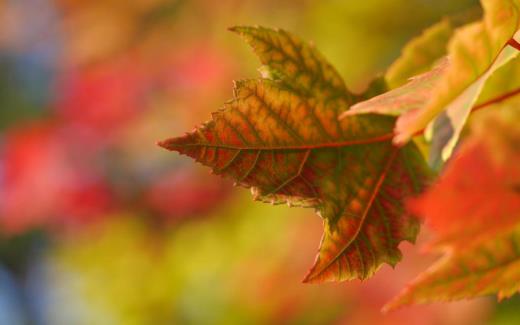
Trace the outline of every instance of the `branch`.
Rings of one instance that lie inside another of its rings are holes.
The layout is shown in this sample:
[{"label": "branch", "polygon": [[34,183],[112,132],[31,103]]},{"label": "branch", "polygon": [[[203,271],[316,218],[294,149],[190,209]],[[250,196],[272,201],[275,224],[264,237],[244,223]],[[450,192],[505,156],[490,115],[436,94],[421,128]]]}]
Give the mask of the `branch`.
[{"label": "branch", "polygon": [[[491,99],[478,105],[474,106],[471,110],[472,113],[476,111],[487,107],[501,102],[511,98],[519,94],[520,94],[520,88],[511,91],[503,94],[497,97]],[[415,133],[414,136],[418,136],[424,133],[425,129],[423,128]],[[519,47],[520,47],[520,43],[516,43]]]}]

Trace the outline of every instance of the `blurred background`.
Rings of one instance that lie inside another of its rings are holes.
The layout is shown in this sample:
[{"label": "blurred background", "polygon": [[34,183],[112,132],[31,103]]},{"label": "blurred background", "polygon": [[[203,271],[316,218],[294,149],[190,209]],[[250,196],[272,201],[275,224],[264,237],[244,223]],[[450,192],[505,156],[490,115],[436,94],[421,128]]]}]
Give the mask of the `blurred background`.
[{"label": "blurred background", "polygon": [[378,313],[383,304],[433,260],[419,253],[420,249],[403,243],[404,259],[394,270],[386,266],[370,281],[305,286],[300,281],[314,260],[322,230],[321,220],[312,211],[253,203],[247,190],[235,188],[192,161],[156,147],[155,141],[182,134],[204,120],[232,95],[232,80],[258,76],[259,63],[246,45],[226,28],[242,24],[281,27],[313,42],[338,69],[351,89],[359,91],[398,57],[403,44],[440,18],[476,8],[476,0],[374,0],[352,1],[328,0],[131,0],[0,0],[0,324],[404,324],[519,324],[520,299],[512,299],[499,304],[490,299],[407,308],[387,315]]}]

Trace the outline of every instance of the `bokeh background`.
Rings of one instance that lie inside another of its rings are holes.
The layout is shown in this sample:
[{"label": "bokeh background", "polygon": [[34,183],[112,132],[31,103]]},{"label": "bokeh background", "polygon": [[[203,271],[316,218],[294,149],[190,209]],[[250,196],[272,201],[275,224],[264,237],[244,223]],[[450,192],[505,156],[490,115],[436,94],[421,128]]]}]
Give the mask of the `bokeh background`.
[{"label": "bokeh background", "polygon": [[245,43],[225,29],[234,25],[261,25],[284,28],[314,43],[338,69],[351,89],[359,91],[397,57],[404,44],[438,19],[477,9],[476,0],[374,0],[352,1],[328,0],[131,0],[0,0],[0,324],[433,324],[519,324],[520,299],[514,298],[498,304],[492,298],[447,304],[411,307],[383,316],[379,311],[382,305],[431,262],[433,257],[421,255],[419,248],[403,243],[404,259],[394,270],[386,266],[370,281],[306,286],[300,281],[314,260],[321,234],[321,221],[312,211],[253,203],[247,190],[234,188],[192,161],[156,147],[155,141],[184,133],[206,119],[231,96],[232,79],[256,77],[259,64]]}]

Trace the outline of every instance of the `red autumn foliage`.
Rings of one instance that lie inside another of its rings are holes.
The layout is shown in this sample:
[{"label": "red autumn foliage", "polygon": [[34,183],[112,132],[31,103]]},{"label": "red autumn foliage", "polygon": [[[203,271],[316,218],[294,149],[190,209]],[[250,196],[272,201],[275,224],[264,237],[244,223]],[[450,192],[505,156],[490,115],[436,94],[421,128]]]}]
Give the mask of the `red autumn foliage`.
[{"label": "red autumn foliage", "polygon": [[138,60],[132,57],[128,57],[73,70],[67,77],[63,78],[58,86],[56,110],[68,125],[97,136],[99,141],[105,142],[111,136],[123,127],[139,113],[144,111],[146,96],[151,87],[150,79],[142,69]]},{"label": "red autumn foliage", "polygon": [[426,222],[442,236],[456,236],[462,231],[467,234],[479,231],[487,232],[507,226],[517,221],[520,208],[520,198],[518,186],[520,182],[520,155],[513,151],[505,157],[497,157],[497,148],[490,140],[484,141],[482,137],[473,137],[466,140],[461,148],[448,164],[439,180],[421,197],[411,200],[409,206],[414,213],[425,218]]},{"label": "red autumn foliage", "polygon": [[190,168],[184,168],[162,176],[161,179],[152,184],[145,195],[145,200],[148,206],[154,211],[165,216],[169,219],[177,220],[181,219],[209,213],[217,206],[222,205],[224,200],[230,196],[230,184],[224,181],[216,182],[207,182],[207,177],[204,176]]},{"label": "red autumn foliage", "polygon": [[97,169],[92,167],[92,159],[86,154],[89,149],[85,144],[77,143],[72,139],[68,138],[66,129],[57,129],[53,124],[39,124],[9,132],[5,138],[5,144],[2,156],[3,172],[3,182],[0,192],[0,225],[6,231],[11,233],[24,231],[28,228],[45,225],[70,224],[85,222],[93,219],[108,210],[111,204],[111,192]]}]

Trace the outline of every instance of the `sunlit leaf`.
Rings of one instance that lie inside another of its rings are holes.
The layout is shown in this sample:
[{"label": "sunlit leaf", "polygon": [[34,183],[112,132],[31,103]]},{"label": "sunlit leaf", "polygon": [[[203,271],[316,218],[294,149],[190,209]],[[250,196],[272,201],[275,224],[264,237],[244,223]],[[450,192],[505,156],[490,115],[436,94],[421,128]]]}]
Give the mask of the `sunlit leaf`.
[{"label": "sunlit leaf", "polygon": [[265,64],[269,64],[271,71],[276,69],[278,78],[240,81],[235,84],[235,98],[214,114],[212,120],[182,137],[170,139],[160,143],[162,147],[180,152],[212,168],[215,173],[231,177],[240,185],[251,189],[255,199],[276,204],[283,203],[314,208],[324,220],[324,235],[316,262],[304,281],[317,282],[370,277],[383,263],[394,265],[402,258],[397,245],[403,240],[414,241],[418,228],[417,220],[405,213],[403,202],[405,197],[419,192],[426,182],[428,171],[420,154],[412,143],[400,149],[391,143],[395,118],[381,115],[354,116],[338,121],[338,115],[352,104],[350,93],[344,92],[344,84],[331,66],[311,47],[286,32],[255,28],[236,28],[251,42]]},{"label": "sunlit leaf", "polygon": [[[445,111],[441,112],[428,126],[426,131],[426,135],[431,141],[430,160],[433,164],[437,164],[448,159],[451,155],[459,138],[461,132],[469,115],[481,92],[484,88],[486,82],[493,73],[519,54],[519,51],[510,46],[506,46],[488,70],[460,95],[446,107]],[[438,85],[442,85],[445,80],[441,80]],[[436,90],[431,94],[436,97]],[[423,111],[417,111],[419,115]],[[397,127],[399,129],[399,121]]]},{"label": "sunlit leaf", "polygon": [[408,83],[402,86],[354,105],[347,111],[342,114],[340,118],[359,114],[374,113],[388,115],[393,115],[397,116],[407,112],[418,113],[418,109],[422,108],[431,97],[432,92],[438,84],[449,65],[447,60],[442,60],[435,68],[423,74],[411,78]]},{"label": "sunlit leaf", "polygon": [[[404,143],[417,132],[423,129],[429,124],[433,133],[442,135],[435,141],[441,142],[437,146],[442,149],[439,154],[445,160],[449,157],[455,145],[463,125],[472,107],[476,101],[486,81],[494,71],[517,55],[517,51],[510,46],[505,46],[511,38],[520,38],[518,31],[520,27],[520,0],[481,0],[485,14],[482,22],[470,24],[458,30],[449,45],[450,67],[444,74],[437,88],[432,92],[431,99],[418,113],[412,112],[413,116],[405,115],[399,119],[396,128],[396,143]],[[448,132],[445,128],[451,128]]]},{"label": "sunlit leaf", "polygon": [[520,57],[516,57],[498,70],[489,78],[477,102],[477,106],[496,99],[498,97],[518,91],[520,88]]}]

